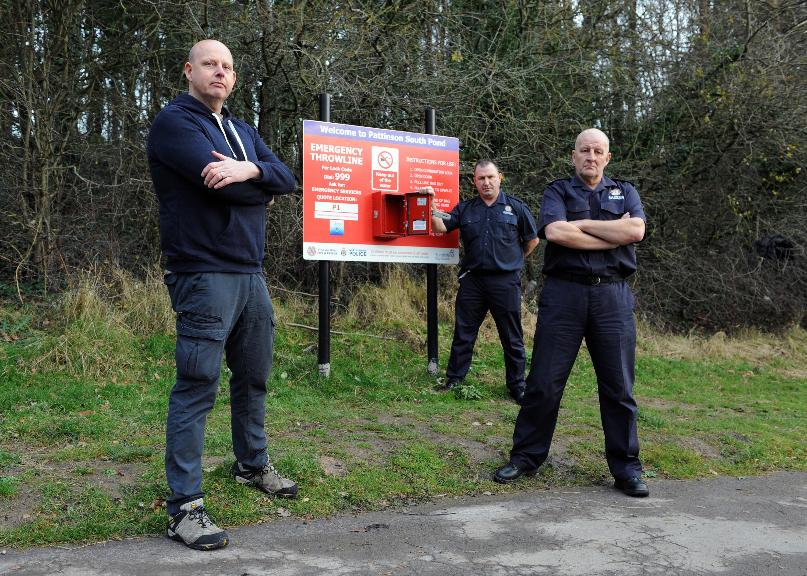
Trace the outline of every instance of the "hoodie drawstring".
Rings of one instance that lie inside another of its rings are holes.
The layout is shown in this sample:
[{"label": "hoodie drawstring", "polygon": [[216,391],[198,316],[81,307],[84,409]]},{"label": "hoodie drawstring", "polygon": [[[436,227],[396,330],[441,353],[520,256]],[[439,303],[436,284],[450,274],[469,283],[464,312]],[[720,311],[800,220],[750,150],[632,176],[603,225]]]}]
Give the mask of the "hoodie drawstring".
[{"label": "hoodie drawstring", "polygon": [[[236,160],[238,157],[233,148],[230,142],[221,120],[221,116],[216,113],[212,113],[223,135],[232,155]],[[241,150],[244,161],[248,158],[242,141],[232,121],[228,119],[228,124]]]},{"label": "hoodie drawstring", "polygon": [[247,156],[245,148],[237,131],[232,121],[228,119],[228,124],[240,147],[243,155],[244,160],[247,160]]}]

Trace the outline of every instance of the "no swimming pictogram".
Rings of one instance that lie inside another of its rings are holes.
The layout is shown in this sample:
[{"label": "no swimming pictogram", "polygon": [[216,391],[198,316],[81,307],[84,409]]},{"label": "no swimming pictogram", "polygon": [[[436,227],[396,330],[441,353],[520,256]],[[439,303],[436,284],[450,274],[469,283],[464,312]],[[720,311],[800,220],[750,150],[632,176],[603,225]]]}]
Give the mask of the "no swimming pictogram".
[{"label": "no swimming pictogram", "polygon": [[392,155],[387,151],[381,151],[378,156],[378,162],[379,166],[386,169],[390,169],[394,162]]}]

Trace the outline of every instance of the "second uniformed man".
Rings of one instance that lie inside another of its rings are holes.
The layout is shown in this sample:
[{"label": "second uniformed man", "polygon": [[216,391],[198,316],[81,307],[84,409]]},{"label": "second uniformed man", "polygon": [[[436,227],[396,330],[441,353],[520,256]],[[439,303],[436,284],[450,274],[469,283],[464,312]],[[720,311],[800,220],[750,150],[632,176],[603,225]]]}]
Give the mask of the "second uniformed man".
[{"label": "second uniformed man", "polygon": [[521,319],[521,273],[525,257],[531,253],[538,244],[536,223],[528,207],[518,199],[501,192],[502,176],[494,162],[486,159],[477,161],[474,170],[474,182],[479,195],[475,198],[461,202],[453,208],[447,221],[432,217],[434,231],[449,232],[459,228],[464,251],[459,278],[459,286],[455,308],[455,331],[443,389],[451,389],[461,383],[468,372],[478,331],[488,311],[494,319],[503,348],[508,392],[517,403],[521,403],[525,387],[524,377],[526,360]]}]

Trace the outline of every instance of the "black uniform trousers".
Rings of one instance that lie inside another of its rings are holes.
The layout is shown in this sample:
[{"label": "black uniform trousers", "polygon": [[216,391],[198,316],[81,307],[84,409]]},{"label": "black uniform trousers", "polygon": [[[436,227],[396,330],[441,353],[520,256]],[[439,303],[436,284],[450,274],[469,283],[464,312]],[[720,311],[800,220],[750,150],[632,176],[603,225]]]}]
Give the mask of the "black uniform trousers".
[{"label": "black uniform trousers", "polygon": [[528,376],[524,402],[516,420],[511,462],[530,470],[541,465],[547,457],[556,424],[563,391],[584,337],[596,373],[602,426],[604,431],[606,457],[610,471],[615,478],[640,477],[642,472],[636,423],[637,407],[633,397],[636,333],[634,314],[634,298],[628,283],[622,282],[591,286],[548,277],[539,300],[539,310],[530,372]]},{"label": "black uniform trousers", "polygon": [[446,373],[447,379],[463,379],[470,369],[473,350],[479,329],[489,310],[495,322],[504,353],[507,388],[513,390],[523,386],[526,361],[521,320],[521,290],[520,271],[497,273],[474,272],[470,271],[460,278],[455,307],[455,328],[451,351]]}]

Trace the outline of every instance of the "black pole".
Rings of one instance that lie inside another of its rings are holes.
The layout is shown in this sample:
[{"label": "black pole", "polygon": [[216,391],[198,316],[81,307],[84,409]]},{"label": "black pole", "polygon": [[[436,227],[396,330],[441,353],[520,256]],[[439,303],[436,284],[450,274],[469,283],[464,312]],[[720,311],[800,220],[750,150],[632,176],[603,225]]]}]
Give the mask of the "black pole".
[{"label": "black pole", "polygon": [[[427,343],[428,371],[430,375],[435,376],[439,373],[438,352],[437,287],[437,264],[426,264],[427,294]],[[425,133],[430,134],[436,134],[436,113],[434,108],[426,108],[424,117]]]},{"label": "black pole", "polygon": [[[329,379],[330,372],[330,288],[329,277],[330,261],[320,259],[319,264],[319,318],[318,341],[318,369],[319,375]],[[318,95],[320,121],[330,122],[330,94],[324,93]]]}]

